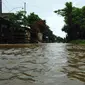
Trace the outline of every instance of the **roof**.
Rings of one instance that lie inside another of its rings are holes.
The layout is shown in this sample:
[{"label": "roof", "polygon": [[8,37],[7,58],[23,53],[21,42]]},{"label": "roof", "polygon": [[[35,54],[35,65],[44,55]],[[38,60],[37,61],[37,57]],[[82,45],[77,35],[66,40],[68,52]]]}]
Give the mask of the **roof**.
[{"label": "roof", "polygon": [[0,17],[1,17],[8,20],[8,17],[13,14],[15,13],[0,13]]},{"label": "roof", "polygon": [[10,24],[12,23],[8,20],[1,17],[0,18],[0,24],[6,24],[4,25],[8,24]]}]

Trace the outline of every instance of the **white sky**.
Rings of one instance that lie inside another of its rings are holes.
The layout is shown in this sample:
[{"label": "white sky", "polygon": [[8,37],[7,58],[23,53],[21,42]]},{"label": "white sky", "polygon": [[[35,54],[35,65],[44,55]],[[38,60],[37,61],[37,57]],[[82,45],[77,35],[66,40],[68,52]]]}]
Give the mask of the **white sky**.
[{"label": "white sky", "polygon": [[11,12],[9,11],[13,12],[18,11],[22,9],[24,5],[24,2],[26,2],[26,10],[28,14],[32,12],[35,12],[35,14],[38,14],[41,18],[46,20],[47,21],[47,25],[51,27],[50,28],[53,32],[54,34],[58,36],[65,37],[66,34],[63,32],[61,30],[64,24],[63,17],[60,16],[54,13],[53,11],[64,8],[65,7],[65,3],[67,2],[71,2],[70,1],[74,3],[72,4],[78,7],[81,7],[85,5],[85,0],[2,0],[3,2],[3,12]]}]

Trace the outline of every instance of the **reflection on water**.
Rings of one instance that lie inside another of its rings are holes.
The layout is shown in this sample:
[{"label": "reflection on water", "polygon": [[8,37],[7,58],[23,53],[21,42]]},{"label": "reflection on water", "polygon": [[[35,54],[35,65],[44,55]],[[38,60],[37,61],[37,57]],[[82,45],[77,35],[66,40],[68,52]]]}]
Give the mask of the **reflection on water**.
[{"label": "reflection on water", "polygon": [[84,46],[78,46],[67,44],[57,43],[53,43],[55,44],[39,44],[39,46],[34,48],[18,48],[4,49],[0,49],[0,85],[85,85],[85,51]]}]

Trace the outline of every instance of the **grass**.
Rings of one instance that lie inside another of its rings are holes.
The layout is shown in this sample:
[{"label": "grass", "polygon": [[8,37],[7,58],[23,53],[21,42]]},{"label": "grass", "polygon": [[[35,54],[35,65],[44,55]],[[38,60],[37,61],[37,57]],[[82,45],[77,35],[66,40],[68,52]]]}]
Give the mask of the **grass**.
[{"label": "grass", "polygon": [[79,44],[84,45],[85,44],[85,40],[72,40],[74,41],[70,41],[70,43],[75,44]]}]

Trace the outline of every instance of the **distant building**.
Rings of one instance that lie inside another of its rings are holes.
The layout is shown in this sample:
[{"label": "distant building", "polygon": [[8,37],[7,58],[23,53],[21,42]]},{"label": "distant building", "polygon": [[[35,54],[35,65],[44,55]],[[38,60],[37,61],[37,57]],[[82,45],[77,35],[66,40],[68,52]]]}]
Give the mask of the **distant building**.
[{"label": "distant building", "polygon": [[9,16],[15,13],[0,13],[0,17],[5,19],[8,20],[9,20]]},{"label": "distant building", "polygon": [[[2,15],[0,18],[0,43],[3,43],[1,44],[6,43],[4,44],[9,43],[26,43],[30,42],[30,31],[29,27],[22,27],[22,26],[18,28],[17,29],[14,25],[13,27],[13,23],[12,23],[7,19],[7,15]],[[24,29],[24,30],[23,31],[23,29]]]},{"label": "distant building", "polygon": [[10,43],[12,39],[10,27],[10,22],[7,20],[1,17],[0,18],[0,43]]},{"label": "distant building", "polygon": [[38,38],[41,43],[43,39],[43,34],[42,33],[38,33]]}]

